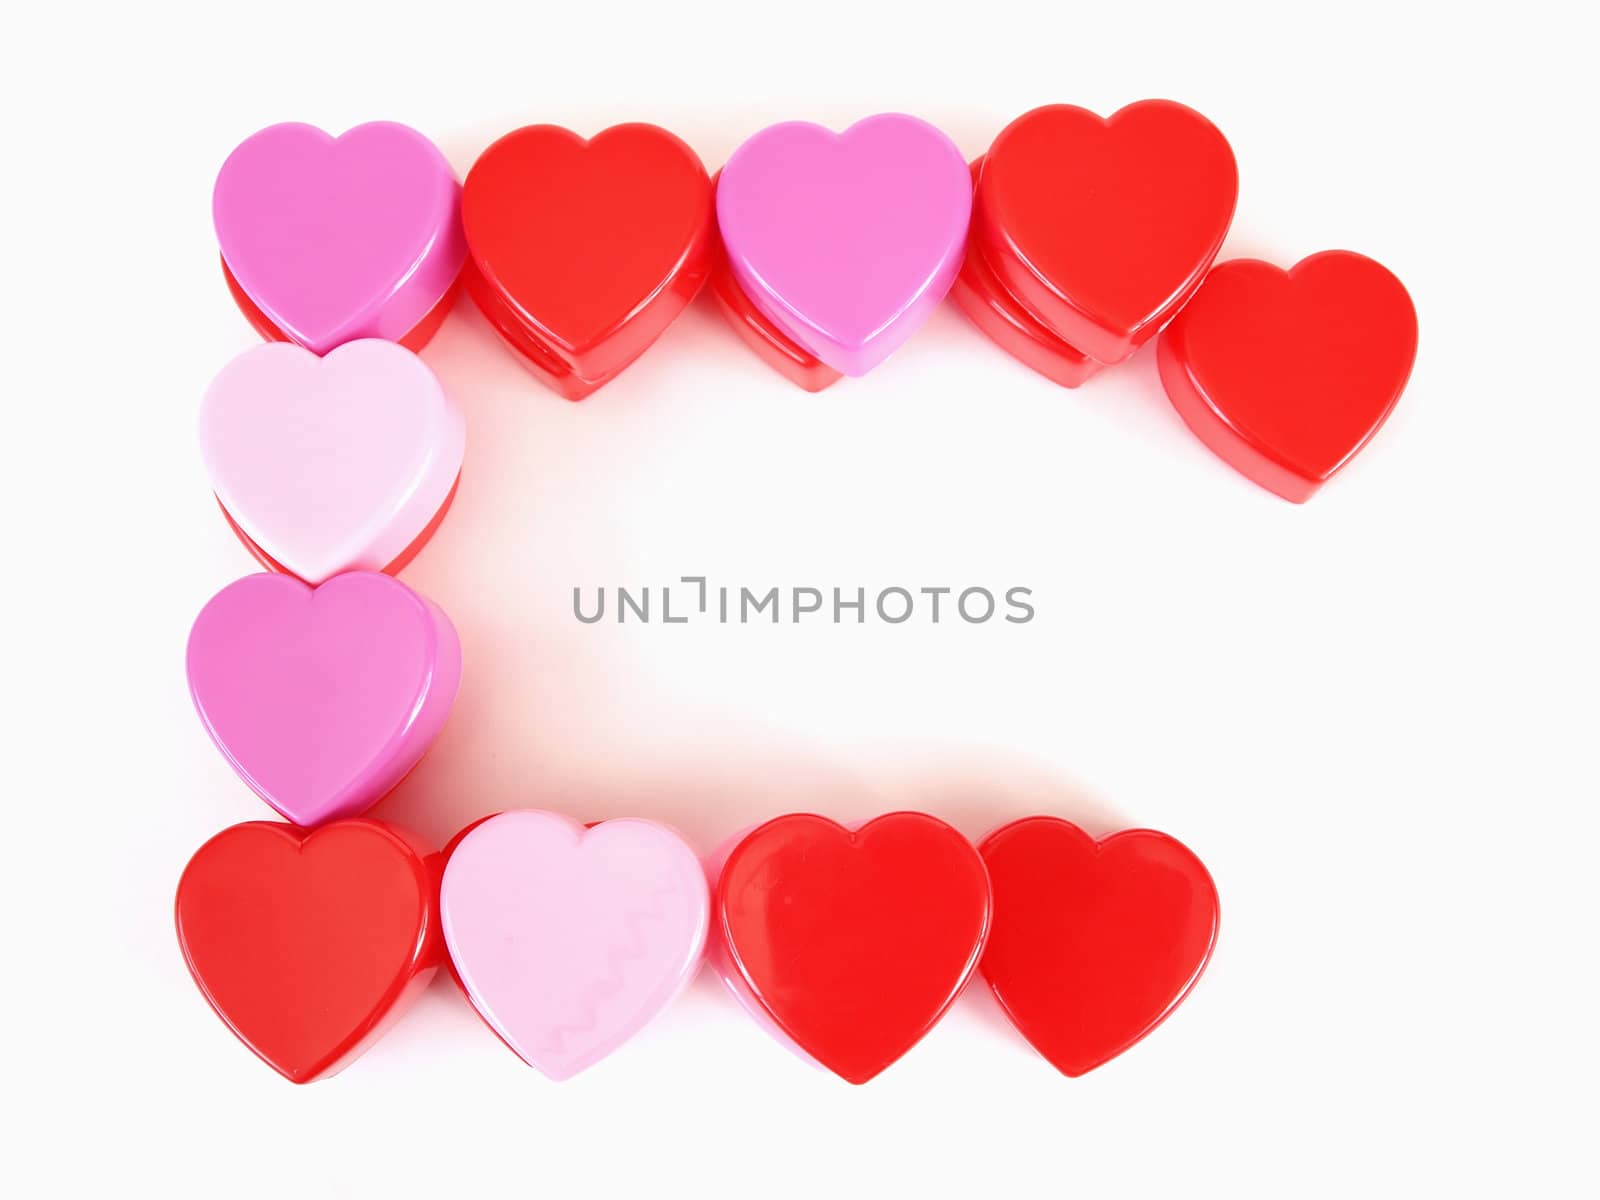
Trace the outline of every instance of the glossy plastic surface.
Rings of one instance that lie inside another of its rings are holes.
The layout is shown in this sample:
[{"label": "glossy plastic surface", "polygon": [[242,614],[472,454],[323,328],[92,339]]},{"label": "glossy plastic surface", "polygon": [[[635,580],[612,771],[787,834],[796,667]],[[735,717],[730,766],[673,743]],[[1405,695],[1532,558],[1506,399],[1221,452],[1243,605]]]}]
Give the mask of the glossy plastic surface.
[{"label": "glossy plastic surface", "polygon": [[1219,924],[1215,885],[1200,860],[1170,836],[1149,830],[1124,831],[1097,842],[1067,820],[1036,816],[1008,824],[987,836],[979,846],[993,885],[994,919],[980,970],[1015,1026],[1046,1059],[1068,1076],[1079,1076],[1127,1050],[1162,1022],[1192,989],[1209,959]]},{"label": "glossy plastic surface", "polygon": [[1417,317],[1408,293],[1396,277],[1375,261],[1349,251],[1328,251],[1308,257],[1288,271],[1258,260],[1233,260],[1216,266],[1189,305],[1163,334],[1157,349],[1161,378],[1175,409],[1209,448],[1256,483],[1295,503],[1308,499],[1368,442],[1396,405],[1414,364],[1418,336]]},{"label": "glossy plastic surface", "polygon": [[[434,336],[453,307],[460,280],[459,274],[457,279],[428,313],[408,331],[394,341],[412,352],[420,352]],[[293,342],[293,338],[276,326],[268,316],[260,310],[239,285],[224,259],[220,262],[225,282],[236,305],[254,330],[268,342]]]},{"label": "glossy plastic surface", "polygon": [[516,353],[519,363],[543,384],[569,400],[576,401],[583,399],[614,377],[626,364],[596,379],[586,379],[578,375],[543,343],[537,340],[470,262],[464,276],[465,290],[497,334]]},{"label": "glossy plastic surface", "polygon": [[[707,966],[750,1019],[772,1038],[815,1070],[826,1070],[821,1064],[794,1041],[774,1020],[759,998],[753,993],[734,963],[725,937],[717,936],[714,931],[707,941],[706,954]],[[760,826],[760,822],[747,826],[724,840],[702,860],[708,882],[713,896],[729,855],[752,832]],[[856,830],[864,821],[845,824],[847,829]]]},{"label": "glossy plastic surface", "polygon": [[389,576],[368,572],[340,574],[315,589],[288,575],[256,574],[239,580],[220,591],[197,616],[188,641],[187,669],[190,692],[209,735],[240,776],[261,798],[293,823],[305,827],[361,813],[394,787],[416,765],[441,730],[455,698],[461,671],[460,645],[453,627],[441,609]]},{"label": "glossy plastic surface", "polygon": [[[802,389],[814,393],[823,390],[841,378],[840,373],[822,362],[775,326],[746,296],[735,279],[719,241],[709,286],[724,317],[743,342],[764,361]],[[719,185],[719,173],[713,177],[713,189]]]},{"label": "glossy plastic surface", "polygon": [[434,525],[458,478],[465,449],[465,419],[431,370],[414,353],[387,341],[365,339],[343,344],[321,358],[300,346],[281,342],[255,347],[234,358],[213,380],[202,401],[199,428],[202,457],[214,491],[231,519],[269,558],[313,585],[348,570],[384,570]]},{"label": "glossy plastic surface", "polygon": [[291,1082],[306,1083],[336,1073],[371,1045],[426,987],[443,957],[436,900],[438,862],[415,836],[372,819],[341,820],[312,832],[273,822],[237,824],[214,837],[196,852],[181,877],[175,901],[176,933],[189,970],[210,1005],[246,1046]]},{"label": "glossy plastic surface", "polygon": [[1168,100],[1148,100],[1129,105],[1107,119],[1075,106],[1057,105],[1032,110],[1005,127],[986,154],[975,201],[974,236],[1001,285],[1046,328],[1089,357],[1106,364],[1119,363],[1157,332],[1197,287],[1220,248],[1234,213],[1238,184],[1235,160],[1223,135],[1200,114]]},{"label": "glossy plastic surface", "polygon": [[649,124],[610,127],[589,141],[554,125],[528,126],[504,136],[483,152],[467,176],[463,197],[463,224],[481,285],[468,290],[514,348],[546,357],[594,387],[611,378],[653,343],[697,293],[709,274],[714,245],[710,179],[694,151],[671,133]]},{"label": "glossy plastic surface", "polygon": [[307,124],[272,125],[240,143],[220,169],[213,195],[213,216],[225,268],[266,326],[319,354],[358,337],[401,341],[424,323],[452,289],[467,254],[460,224],[460,188],[447,161],[434,145],[415,130],[389,121],[356,126],[337,138]]},{"label": "glossy plastic surface", "polygon": [[445,936],[458,980],[480,1015],[513,1051],[552,1079],[563,1080],[599,1061],[635,1034],[680,992],[700,963],[708,926],[709,900],[705,879],[693,850],[673,831],[649,820],[623,819],[601,822],[590,828],[555,813],[526,810],[502,813],[474,824],[454,841],[443,877],[441,904]]},{"label": "glossy plastic surface", "polygon": [[721,172],[716,199],[718,224],[731,271],[743,293],[783,334],[835,370],[850,376],[865,374],[911,336],[947,294],[960,268],[973,203],[966,165],[951,139],[928,123],[904,114],[882,114],[864,119],[838,134],[816,124],[789,122],[767,127],[741,144]]},{"label": "glossy plastic surface", "polygon": [[[1006,291],[989,267],[976,239],[970,240],[963,266],[950,295],[967,316],[991,340],[1021,362],[1060,385],[1069,388],[1077,387],[1099,371],[1103,365],[1078,351],[1037,320]],[[974,180],[979,176],[983,160],[981,156],[972,165]]]},{"label": "glossy plastic surface", "polygon": [[721,312],[738,337],[766,363],[805,391],[816,393],[824,390],[842,378],[841,373],[828,366],[784,334],[746,297],[723,257],[719,258],[711,276],[710,287]]},{"label": "glossy plastic surface", "polygon": [[819,815],[791,813],[751,831],[729,854],[718,881],[713,909],[715,930],[730,965],[777,1026],[814,1059],[851,1083],[865,1083],[899,1058],[933,1027],[971,978],[989,927],[990,893],[984,865],[971,844],[949,825],[923,813],[894,813],[874,819],[854,831]]}]

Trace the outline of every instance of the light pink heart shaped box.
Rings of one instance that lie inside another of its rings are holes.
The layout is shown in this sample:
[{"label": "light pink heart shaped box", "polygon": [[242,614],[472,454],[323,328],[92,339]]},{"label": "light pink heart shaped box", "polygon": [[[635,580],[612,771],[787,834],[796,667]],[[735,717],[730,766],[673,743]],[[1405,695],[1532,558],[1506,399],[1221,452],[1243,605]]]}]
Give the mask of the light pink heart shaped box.
[{"label": "light pink heart shaped box", "polygon": [[609,820],[588,829],[567,817],[543,811],[517,810],[490,817],[462,835],[446,864],[440,893],[444,937],[462,988],[485,1021],[516,1054],[554,1080],[563,1080],[596,1063],[635,1034],[679,993],[701,962],[709,921],[709,891],[695,852],[673,830],[640,818]]},{"label": "light pink heart shaped box", "polygon": [[234,582],[214,596],[195,620],[187,647],[187,671],[191,695],[207,731],[234,769],[259,796],[296,826],[308,827],[363,812],[396,785],[418,763],[444,726],[460,682],[461,650],[455,630],[440,608],[389,576],[370,572],[340,574],[315,589],[287,575],[255,574]]},{"label": "light pink heart shaped box", "polygon": [[266,336],[292,340],[320,354],[348,340],[370,337],[402,342],[417,350],[438,325],[467,256],[460,218],[460,186],[442,153],[423,134],[394,122],[375,122],[355,127],[337,138],[307,124],[287,123],[266,127],[237,146],[222,166],[213,191],[213,217],[224,265],[249,317]]},{"label": "light pink heart shaped box", "polygon": [[236,357],[215,377],[201,405],[200,432],[202,455],[216,496],[235,525],[275,563],[314,585],[349,569],[381,570],[402,559],[441,514],[459,475],[465,444],[465,419],[421,358],[393,343],[365,338],[342,345],[322,358],[294,344],[276,343],[256,347]]},{"label": "light pink heart shaped box", "polygon": [[953,285],[961,266],[971,211],[972,187],[968,165],[950,138],[925,121],[903,114],[882,114],[864,119],[840,134],[810,123],[788,122],[766,128],[742,143],[722,169],[716,193],[718,223],[731,270],[746,296],[777,327],[831,368],[852,376],[864,374],[904,342],[931,314]]}]

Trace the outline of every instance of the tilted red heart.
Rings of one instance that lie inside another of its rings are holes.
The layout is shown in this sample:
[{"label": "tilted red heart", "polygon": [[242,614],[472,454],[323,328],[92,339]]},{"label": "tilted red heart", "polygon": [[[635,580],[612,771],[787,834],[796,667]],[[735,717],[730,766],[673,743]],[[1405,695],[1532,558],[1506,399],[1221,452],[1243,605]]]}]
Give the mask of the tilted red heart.
[{"label": "tilted red heart", "polygon": [[1233,260],[1217,266],[1157,344],[1160,374],[1169,398],[1184,420],[1209,448],[1255,482],[1296,503],[1308,499],[1368,442],[1396,405],[1414,364],[1418,335],[1416,312],[1403,284],[1378,262],[1346,250],[1314,254],[1287,271],[1259,260]]},{"label": "tilted red heart", "polygon": [[1053,817],[1031,817],[1006,825],[986,837],[978,848],[989,870],[994,894],[994,920],[980,969],[1014,1025],[1047,1060],[1068,1076],[1079,1076],[1130,1048],[1164,1020],[1193,987],[1211,954],[1219,921],[1215,887],[1202,862],[1174,838],[1151,830],[1124,831],[1097,842],[1072,823]]},{"label": "tilted red heart", "polygon": [[463,226],[478,280],[468,289],[504,335],[511,328],[526,336],[506,339],[525,354],[533,347],[546,370],[566,370],[593,384],[609,378],[644,351],[693,298],[707,277],[715,242],[710,178],[693,150],[671,133],[649,124],[616,125],[587,140],[558,126],[529,126],[505,135],[483,152],[468,174],[463,193]]},{"label": "tilted red heart", "polygon": [[729,855],[718,880],[713,911],[713,936],[722,938],[732,966],[775,1024],[810,1056],[851,1083],[865,1083],[903,1055],[932,1028],[967,983],[981,953],[989,923],[990,893],[984,866],[971,844],[952,827],[926,814],[903,812],[878,817],[853,831],[817,814],[791,814],[766,823],[747,835]]},{"label": "tilted red heart", "polygon": [[193,978],[215,1011],[249,1049],[292,1082],[306,1083],[335,1073],[361,1054],[421,993],[444,958],[437,906],[438,858],[412,835],[370,818],[339,820],[310,832],[276,822],[249,822],[226,829],[197,850],[180,879],[175,907],[178,938]]},{"label": "tilted red heart", "polygon": [[1197,287],[1218,251],[1232,219],[1237,193],[1237,171],[1231,149],[1221,133],[1199,113],[1171,101],[1149,100],[1129,105],[1107,119],[1075,106],[1057,105],[1036,109],[1016,119],[1000,133],[985,156],[976,196],[973,233],[998,281],[1037,319],[1072,346],[1100,363],[1119,363],[1152,336]]}]

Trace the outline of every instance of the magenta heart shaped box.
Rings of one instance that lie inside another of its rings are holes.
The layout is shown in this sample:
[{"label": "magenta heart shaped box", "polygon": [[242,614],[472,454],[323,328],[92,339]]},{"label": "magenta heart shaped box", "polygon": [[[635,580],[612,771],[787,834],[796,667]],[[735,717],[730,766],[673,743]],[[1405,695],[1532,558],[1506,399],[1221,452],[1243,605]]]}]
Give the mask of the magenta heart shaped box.
[{"label": "magenta heart shaped box", "polygon": [[729,266],[748,299],[785,334],[829,366],[846,375],[864,375],[905,342],[948,294],[964,258],[973,194],[968,166],[954,142],[929,123],[899,113],[863,119],[840,134],[804,121],[773,125],[742,143],[722,170],[717,187],[717,215]]},{"label": "magenta heart shaped box", "polygon": [[441,609],[387,574],[350,571],[314,588],[283,574],[250,575],[224,588],[205,606],[192,627],[187,650],[188,681],[195,706],[211,738],[242,779],[277,812],[296,825],[309,827],[362,812],[395,787],[420,760],[445,724],[461,680],[461,648],[454,627]]},{"label": "magenta heart shaped box", "polygon": [[275,335],[321,354],[358,337],[404,342],[444,304],[460,276],[467,254],[460,218],[460,186],[447,160],[431,141],[413,129],[395,122],[372,122],[335,137],[311,125],[288,123],[270,126],[242,142],[222,165],[213,192],[213,219],[223,262],[230,279]]}]

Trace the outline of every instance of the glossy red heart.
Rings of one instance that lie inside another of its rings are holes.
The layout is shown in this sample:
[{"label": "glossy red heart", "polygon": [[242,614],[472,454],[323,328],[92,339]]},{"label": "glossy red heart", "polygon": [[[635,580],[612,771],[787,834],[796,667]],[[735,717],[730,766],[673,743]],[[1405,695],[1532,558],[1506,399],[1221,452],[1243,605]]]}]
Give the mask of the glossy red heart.
[{"label": "glossy red heart", "polygon": [[596,387],[640,355],[687,305],[707,278],[715,242],[710,179],[694,151],[671,133],[647,124],[613,126],[589,140],[556,126],[529,126],[505,135],[484,151],[468,174],[463,193],[463,226],[478,280],[468,279],[469,291],[507,340],[554,373],[568,372]]},{"label": "glossy red heart", "polygon": [[1125,831],[1097,841],[1066,820],[1034,816],[1007,825],[986,837],[978,848],[989,871],[994,893],[994,920],[980,969],[1014,1025],[1047,1060],[1068,1076],[1079,1076],[1130,1048],[1163,1021],[1191,990],[1210,957],[1219,921],[1215,887],[1202,862],[1174,838],[1151,830]]},{"label": "glossy red heart", "polygon": [[926,814],[902,812],[878,817],[853,831],[820,815],[793,814],[765,823],[745,837],[727,858],[718,881],[713,910],[714,936],[721,937],[731,966],[778,1028],[813,1058],[851,1083],[865,1083],[899,1058],[933,1027],[969,980],[981,952],[989,924],[990,896],[984,865],[969,841],[948,825]]},{"label": "glossy red heart", "polygon": [[1237,171],[1231,149],[1221,133],[1199,113],[1171,101],[1149,100],[1129,105],[1107,119],[1075,106],[1057,105],[1036,109],[1016,119],[1002,131],[986,154],[975,200],[974,235],[999,283],[1047,328],[1089,357],[1107,365],[1122,361],[1157,331],[1197,287],[1218,251],[1232,219],[1237,193]]},{"label": "glossy red heart", "polygon": [[1417,349],[1418,321],[1409,295],[1398,279],[1377,262],[1349,251],[1329,251],[1310,256],[1288,271],[1258,260],[1234,260],[1218,265],[1158,342],[1158,360],[1163,384],[1176,410],[1209,448],[1253,481],[1296,503],[1308,499],[1368,442],[1392,411],[1409,378]]},{"label": "glossy red heart", "polygon": [[437,906],[438,857],[412,835],[370,818],[339,820],[309,832],[284,823],[250,822],[226,829],[197,850],[180,879],[175,907],[178,938],[191,974],[212,1007],[244,1044],[291,1082],[306,1083],[335,1073],[361,1054],[421,993],[444,958]]}]

